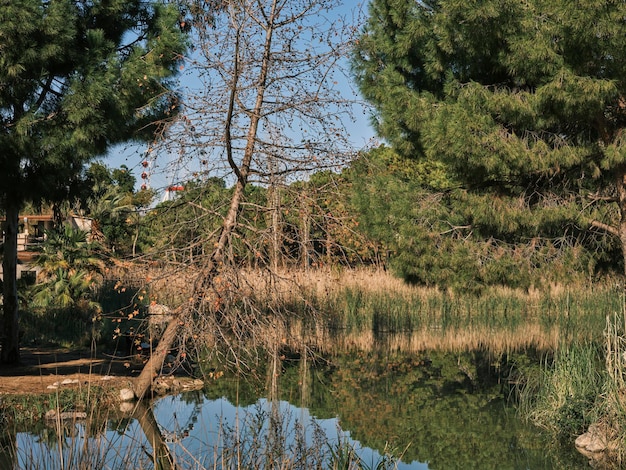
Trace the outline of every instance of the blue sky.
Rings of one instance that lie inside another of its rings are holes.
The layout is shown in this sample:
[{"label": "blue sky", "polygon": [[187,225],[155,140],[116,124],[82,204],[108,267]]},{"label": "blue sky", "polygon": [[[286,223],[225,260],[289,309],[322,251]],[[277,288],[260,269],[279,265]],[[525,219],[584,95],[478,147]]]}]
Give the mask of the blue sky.
[{"label": "blue sky", "polygon": [[[113,148],[104,159],[104,163],[111,167],[117,167],[124,165],[131,169],[138,182],[139,187],[142,183],[141,175],[144,170],[142,165],[147,147],[145,144],[128,144]],[[375,138],[374,133],[369,123],[369,112],[366,107],[355,104],[353,108],[353,114],[354,122],[344,121],[345,129],[352,146],[357,150],[364,148],[373,143]],[[348,0],[341,3],[334,11],[338,18],[342,17],[347,24],[356,24],[365,17],[366,7],[361,3],[354,3]],[[158,191],[171,184],[176,184],[185,179],[186,175],[168,170],[161,172],[155,169],[150,171],[149,185]],[[338,88],[344,98],[351,101],[360,101],[355,85],[350,79],[340,74],[338,81]],[[180,78],[182,87],[186,87],[194,81],[194,77],[183,73]],[[158,164],[165,169],[167,165]]]}]

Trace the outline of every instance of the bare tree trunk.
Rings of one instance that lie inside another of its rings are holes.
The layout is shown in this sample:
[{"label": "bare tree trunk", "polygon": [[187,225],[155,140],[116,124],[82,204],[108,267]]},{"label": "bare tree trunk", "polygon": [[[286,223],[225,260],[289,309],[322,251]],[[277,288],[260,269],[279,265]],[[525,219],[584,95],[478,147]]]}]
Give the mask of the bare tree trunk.
[{"label": "bare tree trunk", "polygon": [[19,309],[17,287],[17,243],[19,211],[19,204],[8,202],[6,209],[4,252],[2,265],[3,271],[3,308],[4,310],[2,340],[1,362],[12,364],[20,362],[19,337]]},{"label": "bare tree trunk", "polygon": [[175,462],[167,445],[162,435],[155,417],[150,406],[146,406],[142,401],[135,405],[133,412],[133,416],[138,422],[147,439],[152,447],[154,463],[157,470],[171,470],[176,468]]},{"label": "bare tree trunk", "polygon": [[237,98],[240,69],[238,64],[240,59],[239,36],[238,33],[235,48],[235,62],[230,93],[229,106],[225,128],[225,143],[229,165],[237,177],[237,181],[228,212],[224,220],[220,236],[210,260],[209,275],[213,275],[214,269],[223,261],[225,248],[237,224],[237,218],[250,172],[251,164],[254,153],[259,124],[262,114],[263,102],[266,89],[266,83],[271,61],[271,51],[273,32],[273,24],[275,12],[273,7],[266,31],[263,61],[259,73],[256,91],[256,98],[254,107],[250,112],[250,121],[246,141],[246,145],[241,163],[237,165],[232,155],[232,146],[231,125],[234,118],[233,109]]},{"label": "bare tree trunk", "polygon": [[281,235],[280,220],[280,193],[278,184],[273,184],[271,191],[271,231],[272,243],[271,262],[274,272],[276,272],[281,264],[281,252],[280,245],[282,237]]},{"label": "bare tree trunk", "polygon": [[330,268],[332,261],[332,257],[333,239],[331,233],[331,224],[329,218],[330,217],[326,217],[326,221],[324,226],[326,234],[325,232],[326,237],[325,242],[326,258],[326,262],[327,268]]},{"label": "bare tree trunk", "polygon": [[132,382],[133,391],[137,399],[143,399],[151,387],[153,381],[158,375],[163,365],[165,358],[172,347],[177,336],[180,326],[184,322],[187,315],[179,311],[174,314],[172,319],[168,324],[156,348],[152,353],[139,376]]},{"label": "bare tree trunk", "polygon": [[301,254],[302,266],[306,272],[310,266],[311,241],[310,237],[311,225],[311,205],[308,192],[305,192],[302,197],[301,202],[301,241]]},{"label": "bare tree trunk", "polygon": [[139,235],[139,219],[140,221],[139,217],[137,220],[136,229],[133,239],[132,248],[132,257],[135,258],[136,254],[136,246],[138,241]]},{"label": "bare tree trunk", "polygon": [[264,51],[256,87],[256,95],[254,107],[249,112],[249,124],[243,157],[239,166],[235,161],[232,154],[231,124],[234,117],[233,109],[237,98],[240,69],[239,64],[240,57],[239,32],[236,37],[233,71],[228,110],[225,126],[225,143],[228,162],[237,179],[227,214],[222,225],[221,233],[204,271],[196,282],[194,299],[187,303],[187,308],[179,310],[179,318],[175,318],[169,323],[157,348],[133,384],[133,390],[138,400],[143,398],[161,369],[166,356],[178,334],[179,328],[194,309],[202,308],[202,299],[212,284],[214,279],[224,260],[224,254],[233,233],[237,225],[237,219],[247,183],[255,148],[259,124],[262,114],[267,79],[272,58],[271,52],[274,28],[276,0],[273,0],[271,12],[266,20]]}]

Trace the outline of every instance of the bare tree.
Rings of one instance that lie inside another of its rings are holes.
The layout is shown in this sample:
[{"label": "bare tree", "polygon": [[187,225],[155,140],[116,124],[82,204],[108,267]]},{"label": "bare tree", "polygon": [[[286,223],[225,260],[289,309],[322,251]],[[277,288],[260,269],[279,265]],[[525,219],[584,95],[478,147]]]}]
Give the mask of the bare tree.
[{"label": "bare tree", "polygon": [[[203,13],[204,5],[196,2],[187,6],[195,28],[193,35],[195,50],[187,60],[187,72],[197,86],[186,89],[181,119],[168,132],[170,138],[153,150],[157,154],[178,155],[175,165],[195,173],[199,179],[218,176],[233,184],[230,204],[218,232],[207,235],[212,247],[196,277],[191,297],[178,307],[176,319],[169,324],[157,349],[134,384],[135,395],[142,397],[150,387],[151,380],[161,367],[172,340],[180,339],[183,326],[193,324],[197,330],[210,332],[206,341],[219,340],[231,350],[231,357],[236,363],[243,344],[254,344],[255,339],[271,340],[274,327],[285,320],[279,315],[261,315],[253,295],[248,295],[229,250],[240,223],[239,215],[246,202],[246,190],[250,184],[273,186],[275,196],[268,209],[278,211],[278,182],[290,182],[321,169],[339,168],[352,156],[343,121],[350,118],[351,103],[342,97],[338,84],[343,81],[345,60],[355,28],[333,12],[340,2],[333,0],[233,0],[224,2],[222,8],[208,20]],[[279,224],[279,217],[270,213],[271,224]],[[274,266],[278,266],[278,254],[274,252]],[[277,235],[280,229],[274,226],[270,233]]]}]

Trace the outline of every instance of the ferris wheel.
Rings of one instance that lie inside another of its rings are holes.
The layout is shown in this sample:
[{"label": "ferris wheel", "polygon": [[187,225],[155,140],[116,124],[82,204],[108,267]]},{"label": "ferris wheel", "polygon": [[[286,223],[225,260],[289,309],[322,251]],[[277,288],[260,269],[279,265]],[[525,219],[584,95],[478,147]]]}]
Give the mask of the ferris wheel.
[{"label": "ferris wheel", "polygon": [[142,183],[140,188],[144,191],[150,189],[151,185],[150,186],[151,174],[152,162],[146,158],[141,163],[143,169],[141,175]]},{"label": "ferris wheel", "polygon": [[148,190],[152,188],[152,179],[153,173],[157,165],[156,158],[157,160],[157,153],[154,148],[153,144],[149,144],[142,157],[141,162],[141,168],[142,172],[140,176],[142,181],[140,187],[142,191]]},{"label": "ferris wheel", "polygon": [[[142,170],[141,177],[142,182],[140,188],[145,191],[152,188],[151,181],[153,172],[156,167],[156,156],[152,149],[153,148],[148,148],[145,153],[141,163]],[[185,188],[182,184],[173,182],[177,180],[178,168],[175,168],[170,179],[170,183],[165,186],[163,201],[169,200],[173,198],[173,194],[184,190]]]},{"label": "ferris wheel", "polygon": [[168,184],[166,185],[162,200],[164,202],[174,199],[175,195],[185,190],[185,186],[180,182],[179,178],[179,174],[181,167],[182,156],[184,155],[185,151],[184,147],[181,147],[179,151],[179,158],[175,159],[173,163],[170,167],[171,176],[170,176]]}]

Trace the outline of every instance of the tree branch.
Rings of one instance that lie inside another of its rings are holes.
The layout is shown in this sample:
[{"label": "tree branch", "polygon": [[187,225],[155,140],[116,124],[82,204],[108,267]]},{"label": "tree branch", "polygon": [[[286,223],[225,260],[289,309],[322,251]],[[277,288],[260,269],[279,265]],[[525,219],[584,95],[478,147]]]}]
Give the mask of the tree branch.
[{"label": "tree branch", "polygon": [[606,233],[619,237],[619,232],[617,228],[617,227],[612,226],[602,222],[596,220],[592,220],[590,223],[591,226],[599,229],[606,232]]}]

